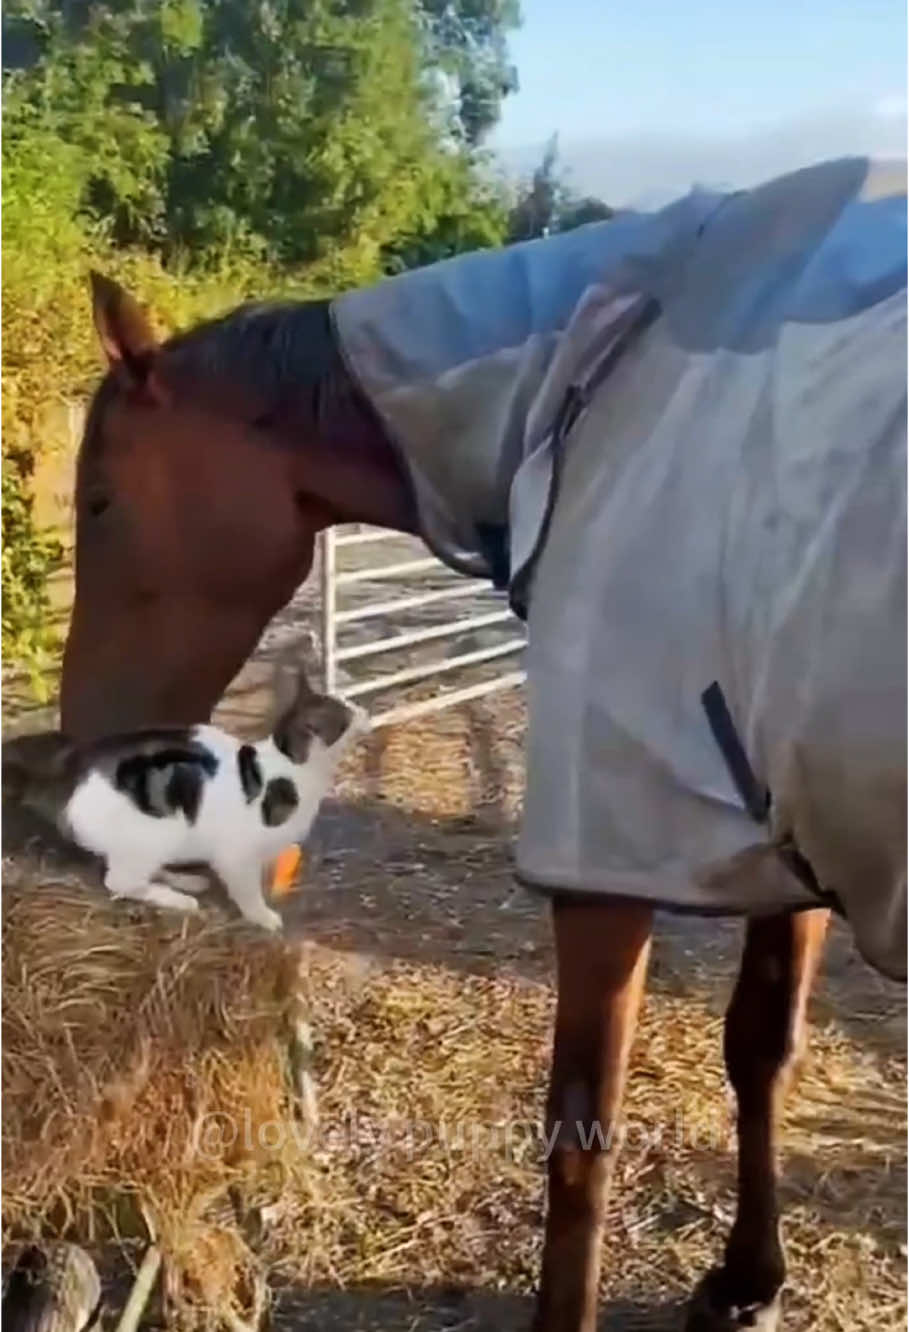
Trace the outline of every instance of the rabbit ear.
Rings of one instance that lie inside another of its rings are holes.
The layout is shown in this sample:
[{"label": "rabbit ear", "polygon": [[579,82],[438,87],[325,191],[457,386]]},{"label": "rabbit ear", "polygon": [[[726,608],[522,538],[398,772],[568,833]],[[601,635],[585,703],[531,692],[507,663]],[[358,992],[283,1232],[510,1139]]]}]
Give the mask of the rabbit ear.
[{"label": "rabbit ear", "polygon": [[275,711],[278,717],[300,702],[311,696],[314,692],[311,688],[298,650],[280,655],[275,662],[273,685]]},{"label": "rabbit ear", "polygon": [[273,699],[273,709],[275,716],[281,716],[292,704],[295,696],[296,688],[296,681],[295,674],[288,661],[279,658],[274,665],[272,685]]}]

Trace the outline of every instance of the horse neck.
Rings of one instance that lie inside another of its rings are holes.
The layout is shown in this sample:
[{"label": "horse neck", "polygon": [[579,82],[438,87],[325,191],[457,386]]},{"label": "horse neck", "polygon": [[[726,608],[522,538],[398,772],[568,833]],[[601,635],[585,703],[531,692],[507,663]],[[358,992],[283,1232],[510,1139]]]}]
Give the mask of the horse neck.
[{"label": "horse neck", "polygon": [[304,448],[307,488],[328,503],[335,523],[364,522],[413,534],[418,534],[417,511],[409,478],[378,416],[354,384],[345,367],[340,367],[323,381],[313,403],[314,431]]}]

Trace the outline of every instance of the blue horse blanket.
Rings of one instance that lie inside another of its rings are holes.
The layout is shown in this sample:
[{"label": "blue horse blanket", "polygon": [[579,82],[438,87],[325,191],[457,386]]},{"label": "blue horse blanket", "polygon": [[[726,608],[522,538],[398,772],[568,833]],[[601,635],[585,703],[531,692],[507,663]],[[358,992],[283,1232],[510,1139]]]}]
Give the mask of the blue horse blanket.
[{"label": "blue horse blanket", "polygon": [[[332,304],[336,331],[350,369],[379,414],[413,481],[426,543],[452,567],[506,583],[528,623],[528,741],[526,802],[517,856],[519,877],[538,887],[643,899],[674,909],[751,914],[819,904],[818,892],[839,903],[866,958],[890,976],[906,975],[906,187],[902,167],[846,158],[821,164],[734,194],[695,192],[654,214],[628,214],[543,241],[458,258],[345,295]],[[710,727],[701,696],[716,681],[757,781],[770,792],[769,815],[756,819]]]}]

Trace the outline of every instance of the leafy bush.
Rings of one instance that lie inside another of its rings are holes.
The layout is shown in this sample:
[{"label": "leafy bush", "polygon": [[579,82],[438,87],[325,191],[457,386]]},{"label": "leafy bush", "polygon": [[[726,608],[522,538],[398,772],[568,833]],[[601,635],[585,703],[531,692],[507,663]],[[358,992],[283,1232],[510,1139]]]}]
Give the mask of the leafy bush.
[{"label": "leafy bush", "polygon": [[2,615],[2,638],[5,661],[11,659],[27,673],[36,697],[43,702],[48,698],[47,673],[53,663],[57,642],[49,621],[48,577],[62,563],[63,549],[59,540],[35,527],[31,494],[29,489],[30,471],[26,461],[18,454],[4,454],[2,471],[2,580],[3,592]]},{"label": "leafy bush", "polygon": [[[4,217],[2,411],[3,447],[2,486],[2,641],[5,667],[24,670],[39,697],[46,693],[44,681],[60,647],[50,620],[48,580],[63,561],[63,546],[55,533],[40,530],[35,519],[33,483],[38,460],[47,453],[46,425],[51,408],[86,397],[103,367],[89,309],[88,271],[93,266],[116,273],[177,322],[184,322],[243,298],[242,283],[217,270],[187,283],[165,273],[158,261],[144,254],[113,251],[101,230],[83,211],[82,202],[87,165],[84,155],[14,100],[6,109],[3,142]],[[256,285],[251,273],[246,275],[250,291]]]},{"label": "leafy bush", "polygon": [[2,370],[3,463],[2,468],[2,642],[5,664],[15,663],[29,674],[36,693],[43,696],[43,678],[54,653],[55,639],[49,624],[48,578],[62,560],[62,546],[54,536],[38,530],[34,517],[32,482],[36,461],[41,410],[52,392],[66,393],[77,376],[79,355],[63,311],[66,282],[75,276],[86,250],[86,234],[76,218],[83,179],[79,153],[46,131],[37,131],[24,110],[17,116],[13,110],[7,116],[3,141],[4,212],[4,259],[2,279],[4,314],[4,352]]}]

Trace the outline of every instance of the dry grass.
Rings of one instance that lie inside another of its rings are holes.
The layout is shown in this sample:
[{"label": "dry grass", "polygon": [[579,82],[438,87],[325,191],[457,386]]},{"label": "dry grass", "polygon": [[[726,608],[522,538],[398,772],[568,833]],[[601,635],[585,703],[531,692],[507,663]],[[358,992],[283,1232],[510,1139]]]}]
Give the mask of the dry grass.
[{"label": "dry grass", "polygon": [[[330,1151],[336,1196],[350,1202],[346,1228],[327,1247],[310,1249],[306,1281],[432,1287],[461,1282],[484,1289],[533,1290],[539,1260],[542,1142],[539,1133],[553,999],[548,985],[523,978],[459,977],[446,970],[400,965],[382,970],[364,988],[355,1010],[325,1032],[325,1121],[338,1124],[353,1106],[366,1124],[361,1135]],[[895,1328],[904,1326],[904,1094],[899,1064],[861,1057],[832,1023],[818,1031],[787,1121],[786,1233],[793,1269],[789,1328]],[[720,1018],[705,998],[675,997],[664,991],[651,998],[641,1025],[624,1118],[626,1137],[612,1208],[603,1297],[647,1305],[647,1326],[662,1326],[656,1310],[679,1301],[718,1254],[733,1205],[732,1126],[719,1062]],[[874,1085],[889,1073],[892,1085]]]},{"label": "dry grass", "polygon": [[[3,897],[3,1075],[4,1237],[62,1233],[94,1243],[120,1239],[127,1246],[154,1233],[167,1255],[176,1302],[198,1311],[243,1305],[250,1296],[258,1263],[242,1232],[244,1213],[279,1169],[287,1176],[280,1183],[306,1193],[305,1163],[297,1152],[262,1153],[255,1144],[261,1122],[293,1119],[294,1103],[286,1064],[296,1005],[297,952],[237,924],[172,919],[107,903],[68,875],[36,881],[7,863]],[[216,1145],[210,1131],[213,1119],[250,1126],[250,1133]],[[244,1200],[229,1225],[223,1220],[235,1197]]]},{"label": "dry grass", "polygon": [[[184,922],[107,902],[72,873],[18,861],[7,869],[4,898],[4,1217],[7,1236],[65,1231],[95,1245],[118,1234],[127,1255],[149,1219],[162,1241],[171,1289],[189,1325],[203,1326],[217,1308],[248,1315],[256,1273],[267,1271],[289,1328],[515,1329],[526,1324],[540,1256],[542,1192],[540,1119],[548,1062],[553,1000],[546,911],[532,898],[502,913],[509,877],[507,846],[476,811],[508,817],[516,800],[521,707],[503,699],[426,720],[371,740],[351,764],[317,840],[305,893],[287,905],[289,934],[306,933],[307,945],[282,947],[206,905],[201,921]],[[903,992],[871,975],[837,931],[815,1005],[809,1054],[786,1114],[783,1198],[790,1269],[787,1332],[877,1332],[905,1327],[905,1021]],[[722,1014],[734,968],[738,927],[733,923],[668,921],[661,926],[625,1109],[626,1138],[611,1211],[603,1285],[607,1325],[661,1329],[676,1325],[678,1303],[720,1251],[734,1202],[734,1160],[720,1049]],[[299,987],[315,1036],[320,1125],[304,1132],[296,1118],[286,1070],[285,1018]],[[187,1152],[213,1111],[249,1128],[244,1141]]]}]

